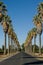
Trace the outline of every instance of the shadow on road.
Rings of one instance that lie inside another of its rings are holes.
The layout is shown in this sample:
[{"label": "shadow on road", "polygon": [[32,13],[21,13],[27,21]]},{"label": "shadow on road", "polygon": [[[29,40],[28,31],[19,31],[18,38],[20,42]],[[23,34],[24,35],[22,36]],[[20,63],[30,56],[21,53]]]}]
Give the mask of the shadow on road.
[{"label": "shadow on road", "polygon": [[35,62],[25,63],[22,65],[30,65],[37,64],[41,65],[42,64],[43,65],[43,61],[39,61]]},{"label": "shadow on road", "polygon": [[[25,61],[23,65],[43,65],[43,60],[39,60],[35,58],[43,58],[43,57],[34,57],[26,53],[24,54],[27,56],[23,56],[24,61]],[[28,59],[28,61],[24,60],[27,59]]]}]

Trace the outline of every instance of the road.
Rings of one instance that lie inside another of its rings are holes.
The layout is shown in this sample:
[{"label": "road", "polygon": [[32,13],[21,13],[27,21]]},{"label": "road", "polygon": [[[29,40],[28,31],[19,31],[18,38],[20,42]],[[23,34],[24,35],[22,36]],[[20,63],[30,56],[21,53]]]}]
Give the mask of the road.
[{"label": "road", "polygon": [[31,56],[31,55],[25,53],[25,52],[21,52],[17,54],[1,62],[0,61],[0,65],[43,65],[43,61],[40,61],[36,59],[36,58]]}]

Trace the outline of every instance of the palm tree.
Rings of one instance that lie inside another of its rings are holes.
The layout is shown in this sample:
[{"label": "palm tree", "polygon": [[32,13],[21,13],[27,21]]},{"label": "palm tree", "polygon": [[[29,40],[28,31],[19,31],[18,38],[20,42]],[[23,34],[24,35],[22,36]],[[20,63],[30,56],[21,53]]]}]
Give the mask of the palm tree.
[{"label": "palm tree", "polygon": [[[4,50],[4,54],[6,54],[6,39],[7,27],[7,23],[5,22],[6,20],[5,21],[6,17],[5,19],[7,9],[6,8],[6,7],[3,2],[0,2],[0,22],[1,24],[3,20],[3,27],[5,34],[5,43]],[[5,26],[4,27],[4,25],[5,25]]]},{"label": "palm tree", "polygon": [[8,31],[8,55],[10,52],[10,45],[11,33],[11,26],[9,26]]},{"label": "palm tree", "polygon": [[18,41],[16,33],[14,31],[14,41],[17,46]]},{"label": "palm tree", "polygon": [[2,19],[5,14],[6,16],[7,8],[6,10],[6,5],[2,2],[0,2],[0,24],[2,21]]},{"label": "palm tree", "polygon": [[32,29],[34,40],[34,42],[33,53],[35,53],[35,48],[36,42],[37,30],[35,27]]},{"label": "palm tree", "polygon": [[27,53],[27,49],[32,52],[32,40],[33,34],[32,36],[32,31],[29,31],[29,32],[25,41],[25,42],[24,46],[26,51]]},{"label": "palm tree", "polygon": [[27,37],[24,43],[25,51],[26,53],[27,51],[27,47],[29,47],[29,36],[27,34]]},{"label": "palm tree", "polygon": [[12,22],[9,16],[7,14],[7,18],[8,30],[8,55],[10,52],[10,40],[11,30],[11,25],[12,27],[11,23],[12,25],[11,21]]},{"label": "palm tree", "polygon": [[4,44],[4,54],[6,54],[6,35],[8,31],[8,25],[6,19],[6,17],[3,17],[3,23],[2,24],[4,32],[5,41]]},{"label": "palm tree", "polygon": [[13,49],[14,42],[13,44],[14,38],[13,34],[14,34],[13,30],[12,29],[11,38],[11,52],[13,52],[14,47]]},{"label": "palm tree", "polygon": [[38,8],[38,14],[40,18],[42,25],[42,31],[43,29],[43,2],[41,2],[38,6],[37,10]]},{"label": "palm tree", "polygon": [[17,42],[18,50],[22,49],[20,48],[20,44],[18,40]]},{"label": "palm tree", "polygon": [[12,25],[11,27],[11,34],[10,32],[11,36],[10,34],[11,40],[11,51],[12,53],[13,41],[13,33],[14,31]]},{"label": "palm tree", "polygon": [[20,48],[20,45],[17,37],[16,36],[16,40],[17,50],[21,49]]},{"label": "palm tree", "polygon": [[29,43],[30,41],[30,50],[32,54],[32,44],[33,34],[32,30],[28,33],[30,33],[29,39],[30,39]]},{"label": "palm tree", "polygon": [[33,19],[33,21],[37,29],[37,33],[39,34],[39,54],[41,54],[41,39],[42,27],[41,21],[38,15],[36,15]]}]

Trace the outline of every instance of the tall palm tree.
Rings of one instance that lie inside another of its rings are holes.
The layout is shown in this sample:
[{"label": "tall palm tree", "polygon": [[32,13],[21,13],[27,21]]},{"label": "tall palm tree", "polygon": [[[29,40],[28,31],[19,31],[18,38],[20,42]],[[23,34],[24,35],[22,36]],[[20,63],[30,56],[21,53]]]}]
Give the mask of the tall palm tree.
[{"label": "tall palm tree", "polygon": [[42,25],[42,32],[43,30],[43,2],[41,2],[38,6],[37,10],[38,8],[38,14],[40,18]]},{"label": "tall palm tree", "polygon": [[39,4],[37,8],[38,12],[42,19],[43,15],[43,2],[42,2],[40,3]]},{"label": "tall palm tree", "polygon": [[13,35],[14,33],[12,29],[11,38],[11,52],[13,52],[14,46],[13,48],[14,42],[14,36]]},{"label": "tall palm tree", "polygon": [[16,36],[16,40],[17,50],[21,49],[20,48],[20,45],[18,40]]},{"label": "tall palm tree", "polygon": [[[41,2],[38,6],[37,10],[38,8],[38,14],[42,24],[42,32],[43,30],[43,2]],[[41,34],[40,35],[41,37]]]},{"label": "tall palm tree", "polygon": [[32,29],[34,40],[34,42],[33,53],[35,53],[35,48],[36,42],[37,30],[35,27]]},{"label": "tall palm tree", "polygon": [[0,2],[0,24],[2,21],[2,19],[5,14],[6,16],[7,11],[6,6],[3,2]]},{"label": "tall palm tree", "polygon": [[31,29],[30,33],[31,33],[29,40],[30,38],[30,50],[32,54],[32,45],[33,33]]},{"label": "tall palm tree", "polygon": [[30,43],[29,40],[30,42],[29,38],[30,34],[28,33],[27,37],[24,44],[25,50],[26,53],[27,51],[27,46],[28,48]]},{"label": "tall palm tree", "polygon": [[11,21],[12,22],[9,16],[7,14],[7,18],[8,30],[8,55],[10,52],[10,41],[11,29],[11,23],[12,25]]},{"label": "tall palm tree", "polygon": [[26,52],[27,50],[26,51],[27,47],[29,51],[33,52],[32,51],[32,31],[29,31],[29,32],[25,41],[25,44],[24,45]]},{"label": "tall palm tree", "polygon": [[9,26],[8,31],[8,54],[9,54],[11,50],[10,46],[11,36],[11,26]]},{"label": "tall palm tree", "polygon": [[41,21],[38,15],[36,15],[33,19],[33,21],[37,29],[37,33],[39,34],[39,54],[41,54],[41,39],[42,27]]},{"label": "tall palm tree", "polygon": [[20,49],[20,45],[16,34],[17,33],[13,32],[13,40],[16,45],[18,50]]},{"label": "tall palm tree", "polygon": [[6,35],[8,31],[8,25],[6,20],[6,16],[5,18],[4,16],[2,26],[3,26],[4,34],[5,39],[4,46],[4,54],[6,54]]},{"label": "tall palm tree", "polygon": [[[7,10],[6,7],[3,2],[0,2],[0,22],[1,24],[3,20],[3,27],[5,34],[5,43],[4,50],[4,54],[6,54],[6,38],[7,26],[6,25],[8,24],[4,21],[6,21],[5,18]],[[4,25],[5,25],[5,26],[4,27]],[[5,29],[6,28],[6,31]]]},{"label": "tall palm tree", "polygon": [[14,36],[13,34],[14,38],[14,41],[17,46],[17,41],[18,41],[16,33],[14,31]]},{"label": "tall palm tree", "polygon": [[12,26],[11,31],[11,36],[10,34],[11,38],[11,51],[12,53],[13,41],[13,31],[14,31]]}]

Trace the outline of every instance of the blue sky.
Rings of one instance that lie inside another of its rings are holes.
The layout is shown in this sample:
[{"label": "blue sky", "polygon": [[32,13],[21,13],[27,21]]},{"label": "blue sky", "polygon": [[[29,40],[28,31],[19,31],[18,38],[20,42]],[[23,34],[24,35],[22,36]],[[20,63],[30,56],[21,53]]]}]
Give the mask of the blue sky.
[{"label": "blue sky", "polygon": [[[14,30],[16,32],[18,39],[21,45],[23,42],[24,42],[27,36],[27,34],[29,31],[30,30],[34,27],[34,25],[32,21],[32,20],[34,16],[37,12],[37,7],[40,2],[43,2],[43,0],[0,0],[1,1],[5,2],[3,3],[6,4],[7,9],[8,11],[8,15],[11,17]],[[4,35],[3,30],[0,24],[0,48],[4,43]],[[43,36],[42,37],[43,39]]]}]

